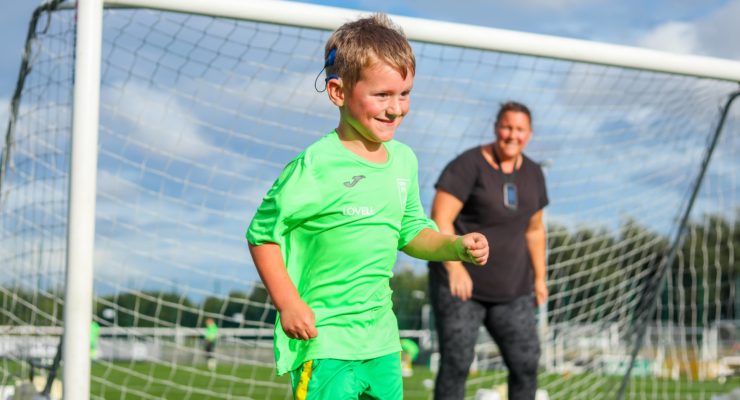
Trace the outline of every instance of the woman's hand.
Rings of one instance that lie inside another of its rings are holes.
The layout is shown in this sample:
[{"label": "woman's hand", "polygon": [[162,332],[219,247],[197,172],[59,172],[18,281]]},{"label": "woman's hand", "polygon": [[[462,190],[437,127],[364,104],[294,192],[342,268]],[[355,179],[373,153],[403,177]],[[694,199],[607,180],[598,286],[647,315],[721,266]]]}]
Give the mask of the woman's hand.
[{"label": "woman's hand", "polygon": [[536,306],[542,305],[547,299],[549,294],[547,286],[545,280],[535,280],[534,287],[535,296],[535,300]]},{"label": "woman's hand", "polygon": [[472,296],[473,282],[468,272],[460,262],[448,262],[444,264],[448,273],[449,287],[452,295],[459,298],[463,301],[469,300]]}]

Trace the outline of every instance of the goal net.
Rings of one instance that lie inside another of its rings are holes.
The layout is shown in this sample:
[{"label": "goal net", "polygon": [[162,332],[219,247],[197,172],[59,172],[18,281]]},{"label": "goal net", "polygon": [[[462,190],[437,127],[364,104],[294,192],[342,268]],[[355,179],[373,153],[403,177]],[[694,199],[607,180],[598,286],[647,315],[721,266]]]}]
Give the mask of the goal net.
[{"label": "goal net", "polygon": [[[740,80],[738,63],[392,16],[405,28],[418,59],[410,112],[395,137],[413,148],[420,162],[419,181],[424,207],[429,210],[437,177],[446,163],[464,150],[493,140],[492,122],[501,101],[521,101],[533,111],[534,135],[525,152],[544,167],[551,204],[547,207],[549,303],[538,311],[542,351],[539,385],[554,399],[632,398],[710,398],[727,387],[713,383],[728,375],[727,358],[737,353],[740,264],[738,260],[739,226],[740,106],[728,103]],[[355,11],[283,2],[209,1],[205,10],[170,9],[163,0],[153,10],[111,1],[103,13],[94,248],[93,319],[100,328],[92,359],[90,398],[290,399],[290,380],[273,372],[272,332],[275,312],[251,262],[243,234],[263,195],[289,160],[337,125],[338,110],[313,86],[323,64],[323,46],[332,29],[361,14]],[[39,12],[34,19],[2,147],[0,185],[0,387],[25,378],[31,361],[53,360],[62,331],[67,269],[67,245],[73,92],[75,77],[75,5],[62,2],[57,9]],[[496,347],[482,331],[467,396],[506,383],[506,373]],[[431,398],[425,379],[432,379],[435,342],[428,325],[402,326],[406,335],[422,342],[420,363],[414,376],[405,380],[405,398]],[[204,346],[205,323],[210,317],[220,328],[211,363]],[[425,275],[425,263],[400,255],[396,269]],[[413,317],[399,314],[399,321],[411,320],[425,310],[426,294],[416,288],[408,297],[419,305]]]}]

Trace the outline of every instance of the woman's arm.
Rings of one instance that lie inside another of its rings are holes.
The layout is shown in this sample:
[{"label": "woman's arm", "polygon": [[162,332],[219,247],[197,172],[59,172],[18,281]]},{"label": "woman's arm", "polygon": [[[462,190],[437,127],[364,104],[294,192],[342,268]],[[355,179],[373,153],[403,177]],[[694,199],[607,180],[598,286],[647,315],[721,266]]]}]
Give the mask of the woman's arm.
[{"label": "woman's arm", "polygon": [[546,283],[546,239],[545,226],[543,220],[543,212],[542,208],[531,217],[526,233],[527,244],[532,263],[534,275],[534,288],[536,299],[536,304],[541,305],[547,300],[548,294],[548,289]]},{"label": "woman's arm", "polygon": [[[437,190],[433,202],[431,215],[438,227],[441,233],[451,234],[455,233],[453,223],[462,209],[464,204],[455,196],[442,190]],[[468,272],[460,261],[449,261],[442,263],[447,271],[451,294],[465,301],[472,297],[473,286],[473,282]]]},{"label": "woman's arm", "polygon": [[463,300],[469,299],[473,293],[473,283],[468,272],[459,260],[481,264],[485,264],[488,259],[488,242],[485,237],[479,233],[473,233],[460,237],[456,236],[453,222],[462,209],[463,203],[452,195],[442,190],[437,190],[432,207],[432,218],[439,228],[439,233],[427,228],[423,230],[402,250],[411,256],[427,260],[442,261],[448,273],[451,293]]}]

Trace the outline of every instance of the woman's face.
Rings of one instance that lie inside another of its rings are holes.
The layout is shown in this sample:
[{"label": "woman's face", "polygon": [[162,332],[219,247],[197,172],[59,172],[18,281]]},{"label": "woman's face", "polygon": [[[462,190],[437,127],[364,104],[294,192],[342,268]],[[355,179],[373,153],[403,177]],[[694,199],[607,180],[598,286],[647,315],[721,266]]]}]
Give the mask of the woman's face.
[{"label": "woman's face", "polygon": [[529,118],[526,113],[515,111],[505,111],[495,126],[496,143],[495,144],[498,150],[498,155],[504,160],[510,160],[519,156],[528,142],[532,134],[531,125]]}]

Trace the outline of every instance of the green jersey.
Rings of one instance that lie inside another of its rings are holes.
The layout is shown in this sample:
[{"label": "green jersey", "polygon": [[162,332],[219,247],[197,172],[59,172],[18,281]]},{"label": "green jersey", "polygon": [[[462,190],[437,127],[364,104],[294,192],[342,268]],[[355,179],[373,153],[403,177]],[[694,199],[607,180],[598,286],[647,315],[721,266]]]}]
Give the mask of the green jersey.
[{"label": "green jersey", "polygon": [[246,238],[252,244],[277,243],[280,247],[290,277],[303,300],[314,312],[319,336],[307,341],[289,339],[283,331],[278,318],[275,328],[275,355],[278,375],[298,368],[306,360],[329,358],[344,360],[365,360],[401,351],[397,323],[393,312],[389,282],[399,249],[403,248],[424,228],[437,228],[425,215],[419,198],[417,158],[409,147],[393,140],[385,143],[389,159],[383,164],[372,163],[354,154],[342,145],[336,132],[332,132],[313,144],[287,165],[265,197],[250,225]]},{"label": "green jersey", "polygon": [[214,342],[217,340],[218,334],[218,327],[214,322],[213,324],[209,324],[207,325],[205,330],[204,337],[205,340],[210,342]]},{"label": "green jersey", "polygon": [[99,338],[100,334],[100,326],[96,321],[92,321],[91,323],[90,330],[90,343],[91,349],[93,349],[97,348]]}]

